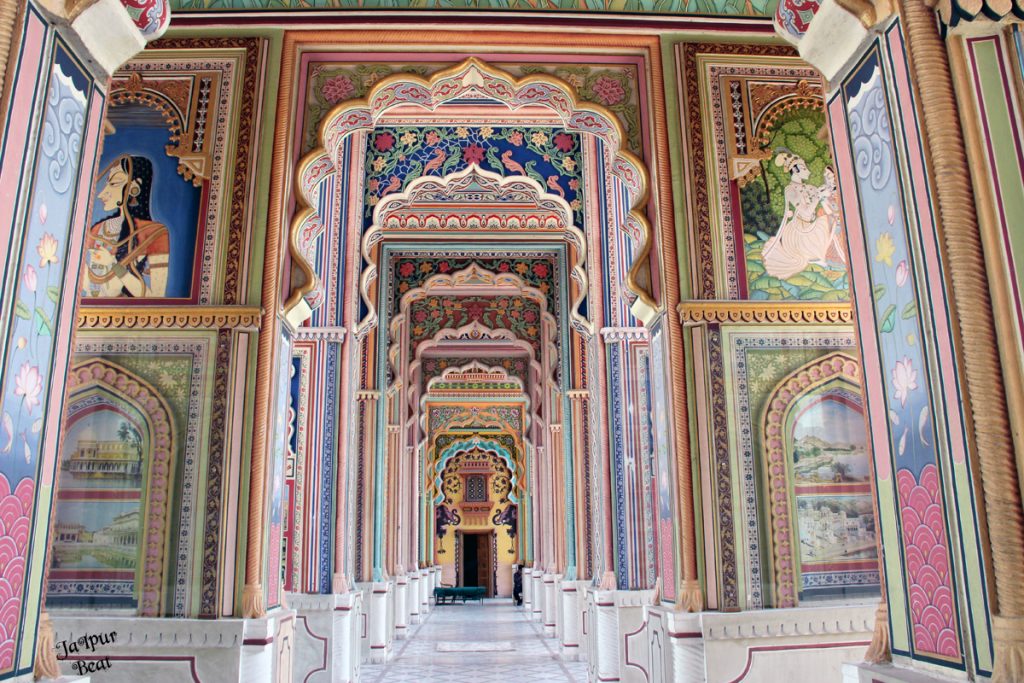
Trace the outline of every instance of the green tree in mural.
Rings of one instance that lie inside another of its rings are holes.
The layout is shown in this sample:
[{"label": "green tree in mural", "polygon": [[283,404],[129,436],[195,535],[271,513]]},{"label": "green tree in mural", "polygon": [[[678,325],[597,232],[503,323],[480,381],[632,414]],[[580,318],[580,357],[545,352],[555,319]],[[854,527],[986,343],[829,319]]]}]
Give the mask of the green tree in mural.
[{"label": "green tree in mural", "polygon": [[124,443],[131,445],[135,450],[138,458],[142,459],[142,439],[141,435],[135,427],[127,422],[122,421],[118,430],[118,438]]}]

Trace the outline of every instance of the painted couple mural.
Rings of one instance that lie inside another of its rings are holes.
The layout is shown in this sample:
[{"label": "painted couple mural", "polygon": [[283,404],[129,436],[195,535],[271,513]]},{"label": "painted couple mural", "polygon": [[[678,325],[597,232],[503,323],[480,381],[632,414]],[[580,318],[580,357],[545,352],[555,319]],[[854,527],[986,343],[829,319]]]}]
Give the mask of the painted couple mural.
[{"label": "painted couple mural", "polygon": [[834,263],[845,264],[846,258],[842,245],[841,224],[837,200],[837,186],[834,172],[830,167],[823,170],[824,182],[819,187],[809,183],[810,171],[806,162],[799,156],[785,150],[779,150],[774,163],[790,174],[790,181],[784,191],[785,207],[782,222],[777,233],[766,241],[762,253],[765,271],[774,278],[787,279],[801,273],[812,263],[828,269]]}]

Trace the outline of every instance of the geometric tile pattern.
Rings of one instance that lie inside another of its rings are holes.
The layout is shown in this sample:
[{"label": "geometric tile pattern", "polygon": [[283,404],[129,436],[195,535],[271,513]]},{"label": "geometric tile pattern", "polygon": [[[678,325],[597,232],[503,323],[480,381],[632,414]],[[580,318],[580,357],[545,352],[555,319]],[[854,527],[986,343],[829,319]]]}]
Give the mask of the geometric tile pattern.
[{"label": "geometric tile pattern", "polygon": [[[586,683],[586,663],[564,661],[557,655],[557,640],[543,636],[540,624],[526,620],[526,612],[507,599],[485,600],[483,604],[447,605],[433,608],[424,622],[411,628],[407,639],[395,642],[396,656],[386,664],[362,666],[362,680],[367,683],[438,683],[463,680],[479,683],[508,683],[513,680],[534,683]],[[491,643],[496,647],[514,646],[514,651],[466,652],[450,652],[438,651],[456,644],[482,648]]]}]

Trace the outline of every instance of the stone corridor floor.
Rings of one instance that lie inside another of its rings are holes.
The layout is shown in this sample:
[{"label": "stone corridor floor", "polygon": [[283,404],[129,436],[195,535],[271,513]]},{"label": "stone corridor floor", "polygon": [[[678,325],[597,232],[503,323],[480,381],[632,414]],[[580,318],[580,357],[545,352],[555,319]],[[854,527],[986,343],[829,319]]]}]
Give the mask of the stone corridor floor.
[{"label": "stone corridor floor", "polygon": [[395,656],[388,664],[363,665],[361,680],[365,683],[444,683],[459,681],[472,681],[476,683],[532,683],[554,682],[586,683],[586,663],[564,661],[557,655],[557,639],[544,637],[540,624],[528,620],[524,609],[515,607],[510,600],[495,599],[477,603],[446,605],[433,608],[423,623],[412,626],[408,639],[394,641]]}]

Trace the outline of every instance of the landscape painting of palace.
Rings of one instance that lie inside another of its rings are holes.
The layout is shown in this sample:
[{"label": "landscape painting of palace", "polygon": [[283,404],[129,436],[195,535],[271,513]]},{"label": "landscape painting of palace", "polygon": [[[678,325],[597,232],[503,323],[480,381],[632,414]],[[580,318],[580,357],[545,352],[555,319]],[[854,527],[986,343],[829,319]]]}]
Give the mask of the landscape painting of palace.
[{"label": "landscape painting of palace", "polygon": [[127,407],[101,404],[84,409],[69,429],[59,463],[59,484],[48,600],[70,606],[136,607],[135,583],[142,532],[144,453],[149,444]]},{"label": "landscape painting of palace", "polygon": [[876,529],[870,483],[870,461],[860,404],[843,391],[834,389],[816,397],[795,414],[792,425],[791,462],[800,552],[801,601],[877,590],[878,582]]}]

